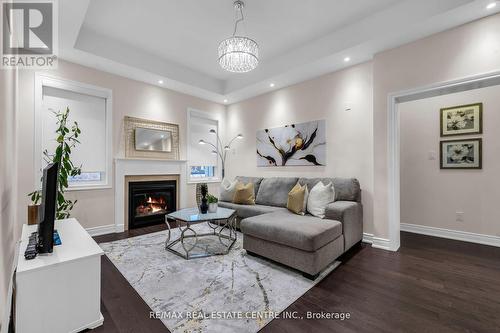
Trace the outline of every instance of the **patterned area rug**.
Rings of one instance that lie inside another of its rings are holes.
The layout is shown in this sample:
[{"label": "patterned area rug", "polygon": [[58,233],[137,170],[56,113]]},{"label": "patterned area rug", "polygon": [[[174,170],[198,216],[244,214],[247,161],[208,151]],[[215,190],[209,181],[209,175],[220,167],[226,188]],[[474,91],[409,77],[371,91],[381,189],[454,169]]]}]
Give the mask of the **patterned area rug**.
[{"label": "patterned area rug", "polygon": [[[186,260],[164,249],[167,231],[154,233],[112,242],[99,244],[105,253],[124,276],[171,332],[256,332],[273,319],[276,313],[281,312],[338,266],[340,262],[333,263],[314,281],[306,279],[298,272],[266,260],[247,255],[242,248],[242,234],[238,232],[238,239],[229,254],[204,258]],[[211,231],[206,224],[199,224],[192,227],[199,233]],[[206,245],[218,241],[218,237],[202,239]],[[177,237],[180,231],[174,228],[172,237]]]}]

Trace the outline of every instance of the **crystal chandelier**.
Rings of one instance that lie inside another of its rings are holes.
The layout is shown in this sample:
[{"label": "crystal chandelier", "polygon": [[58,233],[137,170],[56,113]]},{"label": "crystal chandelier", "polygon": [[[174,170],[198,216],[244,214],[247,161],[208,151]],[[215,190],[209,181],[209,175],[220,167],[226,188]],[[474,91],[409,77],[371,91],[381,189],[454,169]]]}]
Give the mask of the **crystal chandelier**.
[{"label": "crystal chandelier", "polygon": [[244,20],[243,12],[244,2],[239,0],[238,0],[233,3],[237,13],[234,27],[234,31],[232,37],[226,39],[219,44],[218,52],[219,58],[218,58],[220,66],[224,69],[231,72],[241,73],[248,72],[256,68],[258,64],[258,44],[253,40],[247,37],[236,35],[238,26],[238,24]]}]

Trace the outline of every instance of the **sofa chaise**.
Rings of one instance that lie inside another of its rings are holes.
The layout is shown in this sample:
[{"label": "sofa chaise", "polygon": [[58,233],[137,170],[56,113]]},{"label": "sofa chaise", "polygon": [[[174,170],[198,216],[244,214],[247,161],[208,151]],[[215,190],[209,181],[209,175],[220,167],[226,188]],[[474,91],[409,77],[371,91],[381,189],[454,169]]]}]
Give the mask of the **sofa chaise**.
[{"label": "sofa chaise", "polygon": [[[249,254],[261,256],[275,261],[301,271],[303,275],[311,279],[315,279],[321,271],[354,245],[362,241],[363,229],[363,214],[361,200],[361,192],[358,180],[353,178],[309,178],[277,177],[268,178],[246,177],[239,176],[235,178],[244,183],[252,182],[254,185],[256,205],[241,205],[230,202],[220,201],[218,206],[234,209],[238,215],[236,224],[243,234],[243,247]],[[291,212],[286,208],[288,193],[298,181],[302,185],[307,184],[310,191],[319,180],[326,184],[333,182],[335,193],[335,201],[329,204],[326,208],[324,219],[308,215],[298,215]]]}]

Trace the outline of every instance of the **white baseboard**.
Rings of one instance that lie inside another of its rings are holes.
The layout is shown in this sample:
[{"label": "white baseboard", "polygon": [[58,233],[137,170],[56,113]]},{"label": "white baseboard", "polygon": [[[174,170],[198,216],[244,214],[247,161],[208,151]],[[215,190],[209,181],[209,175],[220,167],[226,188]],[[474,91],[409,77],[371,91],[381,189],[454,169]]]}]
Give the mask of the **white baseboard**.
[{"label": "white baseboard", "polygon": [[96,236],[113,233],[118,232],[116,231],[116,227],[114,224],[110,224],[112,225],[98,226],[99,227],[86,228],[86,230],[90,235],[91,236]]},{"label": "white baseboard", "polygon": [[383,238],[377,237],[372,234],[367,233],[363,233],[363,237],[362,241],[366,243],[370,243],[374,249],[375,248],[382,249],[392,251],[392,245],[389,239],[385,239]]},{"label": "white baseboard", "polygon": [[440,228],[419,225],[411,224],[401,223],[400,228],[401,231],[420,234],[437,237],[469,242],[493,246],[500,247],[500,237],[496,236],[480,234],[462,231],[452,230]]},{"label": "white baseboard", "polygon": [[373,239],[374,235],[372,234],[367,233],[363,233],[363,237],[362,242],[371,244],[373,243]]}]

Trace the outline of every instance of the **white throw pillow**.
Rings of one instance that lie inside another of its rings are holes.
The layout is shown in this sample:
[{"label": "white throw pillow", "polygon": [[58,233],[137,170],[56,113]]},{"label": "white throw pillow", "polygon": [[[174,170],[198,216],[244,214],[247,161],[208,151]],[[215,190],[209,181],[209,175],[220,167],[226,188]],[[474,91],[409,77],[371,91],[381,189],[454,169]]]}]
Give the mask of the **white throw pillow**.
[{"label": "white throw pillow", "polygon": [[307,211],[312,215],[321,218],[325,218],[325,210],[327,205],[333,202],[335,197],[333,185],[331,182],[325,186],[320,180],[311,190],[309,193],[307,204]]},{"label": "white throw pillow", "polygon": [[220,186],[220,200],[223,201],[232,202],[236,188],[237,180],[233,180],[232,182],[225,178],[224,178]]}]

